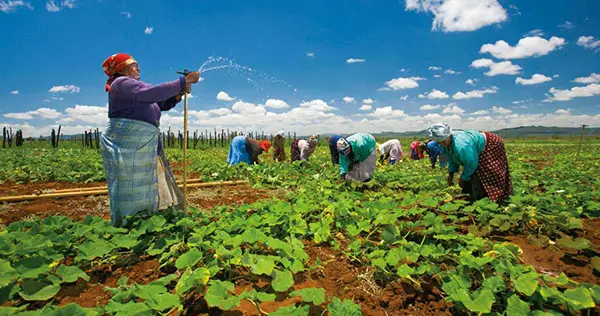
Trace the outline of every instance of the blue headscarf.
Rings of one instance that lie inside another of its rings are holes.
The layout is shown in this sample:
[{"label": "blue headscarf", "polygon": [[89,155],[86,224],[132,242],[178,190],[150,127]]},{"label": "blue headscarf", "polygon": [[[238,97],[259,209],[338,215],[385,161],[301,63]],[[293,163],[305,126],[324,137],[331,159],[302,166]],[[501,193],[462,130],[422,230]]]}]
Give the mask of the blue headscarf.
[{"label": "blue headscarf", "polygon": [[432,126],[428,129],[429,135],[429,137],[439,143],[444,141],[449,137],[452,135],[452,129],[448,124],[440,123],[439,123]]}]

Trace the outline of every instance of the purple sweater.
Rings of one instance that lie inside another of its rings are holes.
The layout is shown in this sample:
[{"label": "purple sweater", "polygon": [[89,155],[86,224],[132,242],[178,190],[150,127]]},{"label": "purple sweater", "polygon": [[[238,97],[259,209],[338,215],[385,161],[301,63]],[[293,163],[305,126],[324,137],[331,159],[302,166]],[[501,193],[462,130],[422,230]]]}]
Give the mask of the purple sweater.
[{"label": "purple sweater", "polygon": [[157,85],[151,85],[129,77],[119,77],[110,85],[109,100],[109,118],[123,118],[144,121],[158,127],[160,123],[161,111],[167,111],[173,108],[180,100],[179,96],[185,89],[185,77],[180,77],[179,79]]}]

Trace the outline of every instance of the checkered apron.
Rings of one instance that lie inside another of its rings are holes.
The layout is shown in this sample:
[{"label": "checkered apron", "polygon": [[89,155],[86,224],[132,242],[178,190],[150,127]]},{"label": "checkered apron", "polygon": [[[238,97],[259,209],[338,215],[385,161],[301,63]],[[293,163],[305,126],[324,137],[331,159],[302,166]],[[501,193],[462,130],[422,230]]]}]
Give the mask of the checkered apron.
[{"label": "checkered apron", "polygon": [[496,134],[485,131],[486,143],[484,150],[479,156],[479,163],[476,173],[480,180],[488,196],[491,201],[501,201],[507,199],[513,190],[510,175],[507,157],[504,145],[501,138]]}]

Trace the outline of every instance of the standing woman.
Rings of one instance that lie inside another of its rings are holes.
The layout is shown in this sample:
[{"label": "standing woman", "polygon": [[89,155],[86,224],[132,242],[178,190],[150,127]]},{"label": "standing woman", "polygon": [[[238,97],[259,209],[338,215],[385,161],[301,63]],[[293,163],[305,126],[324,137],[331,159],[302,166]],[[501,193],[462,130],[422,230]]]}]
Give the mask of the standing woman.
[{"label": "standing woman", "polygon": [[244,136],[236,136],[231,142],[228,156],[227,161],[230,166],[238,164],[243,162],[249,165],[256,164],[260,163],[258,156],[263,152],[268,152],[270,146],[270,142],[266,141],[258,141],[252,138]]},{"label": "standing woman", "polygon": [[339,159],[340,169],[340,175],[342,179],[366,182],[370,180],[375,171],[377,159],[376,142],[375,138],[369,134],[358,133],[350,136],[347,138],[340,138],[337,142],[337,148],[340,155]]},{"label": "standing woman", "polygon": [[273,141],[273,147],[274,151],[273,153],[274,159],[276,162],[280,162],[285,160],[286,156],[284,146],[285,148],[285,136],[283,131],[278,131],[276,135],[274,136]]},{"label": "standing woman", "polygon": [[460,177],[459,184],[465,194],[469,194],[474,202],[487,196],[492,201],[497,202],[506,200],[512,192],[512,185],[507,158],[503,142],[498,135],[490,132],[464,131],[453,132],[449,125],[439,123],[429,128],[430,137],[442,146],[442,153],[446,154],[449,160],[448,172],[449,170],[448,184],[453,186],[454,174],[459,170],[459,166],[463,166],[463,171]]},{"label": "standing woman", "polygon": [[176,183],[163,149],[159,130],[161,112],[174,108],[184,94],[190,90],[190,85],[199,82],[199,72],[194,72],[176,80],[156,85],[148,84],[140,81],[140,70],[136,61],[130,55],[121,53],[109,57],[101,64],[108,79],[104,88],[108,93],[109,120],[107,129],[101,134],[102,154],[110,198],[111,222],[113,226],[124,226],[127,222],[126,217],[143,211],[154,212],[173,206],[177,207],[183,205],[183,196]]},{"label": "standing woman", "polygon": [[394,165],[397,161],[401,160],[403,156],[402,147],[399,140],[395,139],[392,139],[385,142],[379,146],[379,150],[380,154],[379,160],[382,164],[384,161],[389,159],[389,164]]},{"label": "standing woman", "polygon": [[337,142],[341,137],[342,139],[342,135],[332,135],[329,140],[330,158],[331,156],[332,164],[334,165],[339,164],[339,153],[337,149]]}]

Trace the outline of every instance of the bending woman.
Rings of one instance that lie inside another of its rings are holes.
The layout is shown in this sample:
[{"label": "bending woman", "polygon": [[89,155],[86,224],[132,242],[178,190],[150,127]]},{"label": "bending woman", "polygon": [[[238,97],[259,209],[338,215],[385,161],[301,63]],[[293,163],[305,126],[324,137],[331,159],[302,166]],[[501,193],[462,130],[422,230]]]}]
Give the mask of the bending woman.
[{"label": "bending woman", "polygon": [[173,206],[177,207],[183,205],[183,194],[177,186],[163,149],[159,130],[161,111],[169,111],[181,100],[181,96],[190,90],[190,85],[199,82],[199,72],[194,72],[173,81],[155,85],[148,84],[140,81],[140,70],[137,62],[130,55],[121,53],[108,57],[101,66],[108,77],[105,88],[108,93],[109,119],[108,126],[101,136],[101,146],[107,183],[110,197],[111,223],[115,226],[124,226],[127,222],[126,217],[143,211],[154,212]]},{"label": "bending woman", "polygon": [[465,194],[469,194],[474,202],[487,196],[492,201],[501,201],[507,199],[512,192],[512,185],[507,158],[503,142],[498,135],[490,132],[464,131],[453,132],[449,125],[443,124],[437,124],[429,128],[430,137],[442,146],[442,151],[449,159],[448,172],[449,170],[448,184],[453,186],[454,174],[459,170],[459,166],[463,166],[463,171],[460,177],[459,184]]},{"label": "bending woman", "polygon": [[376,166],[377,159],[376,146],[376,140],[372,135],[359,133],[352,135],[347,138],[340,138],[337,142],[337,149],[340,154],[339,159],[340,171],[340,175],[342,179],[366,182],[370,180],[374,173]]}]

